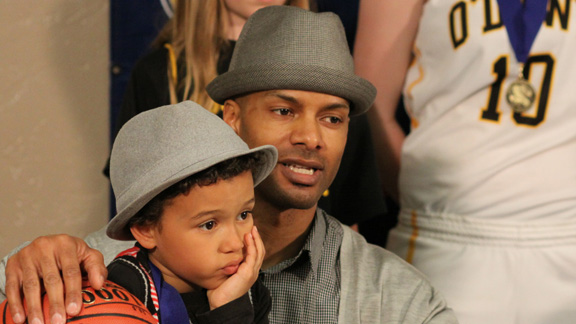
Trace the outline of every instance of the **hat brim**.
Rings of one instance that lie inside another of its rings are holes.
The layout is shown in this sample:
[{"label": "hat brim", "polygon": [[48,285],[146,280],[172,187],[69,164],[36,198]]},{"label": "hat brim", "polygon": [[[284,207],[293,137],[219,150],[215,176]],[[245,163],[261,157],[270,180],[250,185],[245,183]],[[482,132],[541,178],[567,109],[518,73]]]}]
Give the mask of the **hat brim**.
[{"label": "hat brim", "polygon": [[351,116],[364,113],[372,106],[376,93],[376,89],[370,82],[356,75],[321,66],[308,66],[296,63],[289,64],[282,63],[270,65],[254,65],[244,68],[238,68],[220,75],[207,86],[207,91],[214,101],[221,104],[233,97],[253,92],[279,89],[313,91],[337,96],[349,100],[351,104]]},{"label": "hat brim", "polygon": [[[190,159],[187,158],[187,152],[182,152],[180,156],[171,158],[174,161],[181,161],[181,168],[166,168],[160,163],[151,169],[123,194],[129,197],[135,197],[122,210],[118,211],[115,217],[109,222],[106,232],[109,237],[119,240],[135,240],[130,230],[126,225],[133,216],[149,202],[164,190],[176,183],[192,175],[224,161],[237,157],[253,154],[257,152],[261,152],[264,160],[260,166],[253,171],[254,187],[261,182],[272,172],[276,165],[278,154],[276,148],[271,145],[265,145],[248,150],[239,150],[235,152],[229,151],[194,164],[187,163]],[[176,170],[180,170],[169,174],[164,174],[166,170]],[[158,178],[166,180],[158,182]]]}]

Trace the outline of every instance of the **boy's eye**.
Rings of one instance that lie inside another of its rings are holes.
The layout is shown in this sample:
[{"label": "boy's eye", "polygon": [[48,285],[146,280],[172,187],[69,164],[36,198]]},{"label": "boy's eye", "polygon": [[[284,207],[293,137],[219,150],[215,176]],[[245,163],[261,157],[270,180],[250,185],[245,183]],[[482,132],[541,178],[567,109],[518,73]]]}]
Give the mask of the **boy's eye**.
[{"label": "boy's eye", "polygon": [[208,230],[212,230],[214,228],[215,224],[215,222],[213,221],[209,221],[205,223],[204,223],[199,226],[201,229]]},{"label": "boy's eye", "polygon": [[249,217],[252,212],[250,211],[245,211],[243,212],[238,215],[238,219],[241,220],[245,220]]}]

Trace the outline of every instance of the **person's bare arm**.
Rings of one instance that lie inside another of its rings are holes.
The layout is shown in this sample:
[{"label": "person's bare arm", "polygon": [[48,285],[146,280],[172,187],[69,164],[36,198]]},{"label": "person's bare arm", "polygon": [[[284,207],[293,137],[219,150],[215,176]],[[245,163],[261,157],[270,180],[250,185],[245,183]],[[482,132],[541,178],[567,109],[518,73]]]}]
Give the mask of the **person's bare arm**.
[{"label": "person's bare arm", "polygon": [[[44,323],[41,300],[41,289],[45,288],[50,304],[50,317],[52,323],[65,323],[66,315],[75,315],[81,310],[81,283],[82,271],[86,272],[92,286],[96,289],[101,288],[107,275],[102,255],[99,251],[92,249],[81,239],[65,235],[53,235],[38,238],[9,258],[6,265],[6,294],[14,322],[23,324],[27,316],[30,323]],[[22,297],[26,298],[27,308],[25,312],[22,303]],[[34,322],[35,318],[41,322]]]},{"label": "person's bare arm", "polygon": [[378,165],[385,192],[398,202],[398,178],[401,149],[405,135],[395,118],[395,113],[401,94],[406,72],[411,61],[414,40],[416,35],[419,21],[425,0],[361,0],[360,4],[358,26],[354,50],[354,60],[357,73],[374,84],[378,91],[374,105],[368,113]]}]

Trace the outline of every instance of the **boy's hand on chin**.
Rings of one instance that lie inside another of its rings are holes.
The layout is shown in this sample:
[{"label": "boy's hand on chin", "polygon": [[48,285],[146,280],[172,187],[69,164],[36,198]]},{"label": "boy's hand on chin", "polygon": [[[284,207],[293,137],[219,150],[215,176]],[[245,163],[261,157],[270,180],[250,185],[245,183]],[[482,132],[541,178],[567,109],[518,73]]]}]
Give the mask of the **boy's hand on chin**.
[{"label": "boy's hand on chin", "polygon": [[215,289],[206,291],[211,310],[226,304],[242,296],[247,293],[257,279],[265,254],[265,250],[263,242],[255,226],[254,226],[250,233],[245,234],[244,239],[246,247],[246,255],[245,259],[240,265],[236,273],[232,275],[223,283]]}]

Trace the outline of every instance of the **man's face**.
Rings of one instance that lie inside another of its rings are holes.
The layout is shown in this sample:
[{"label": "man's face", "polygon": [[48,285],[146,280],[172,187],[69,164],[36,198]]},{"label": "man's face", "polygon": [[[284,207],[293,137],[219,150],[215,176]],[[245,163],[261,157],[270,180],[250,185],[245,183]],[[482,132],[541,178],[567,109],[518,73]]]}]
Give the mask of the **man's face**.
[{"label": "man's face", "polygon": [[272,90],[252,93],[226,102],[224,108],[224,119],[251,148],[267,144],[273,145],[278,149],[279,155],[278,163],[269,177],[256,188],[258,195],[279,208],[288,209],[307,209],[315,207],[322,194],[329,186],[337,173],[346,142],[349,120],[349,102],[342,98],[326,94],[296,90]]}]

